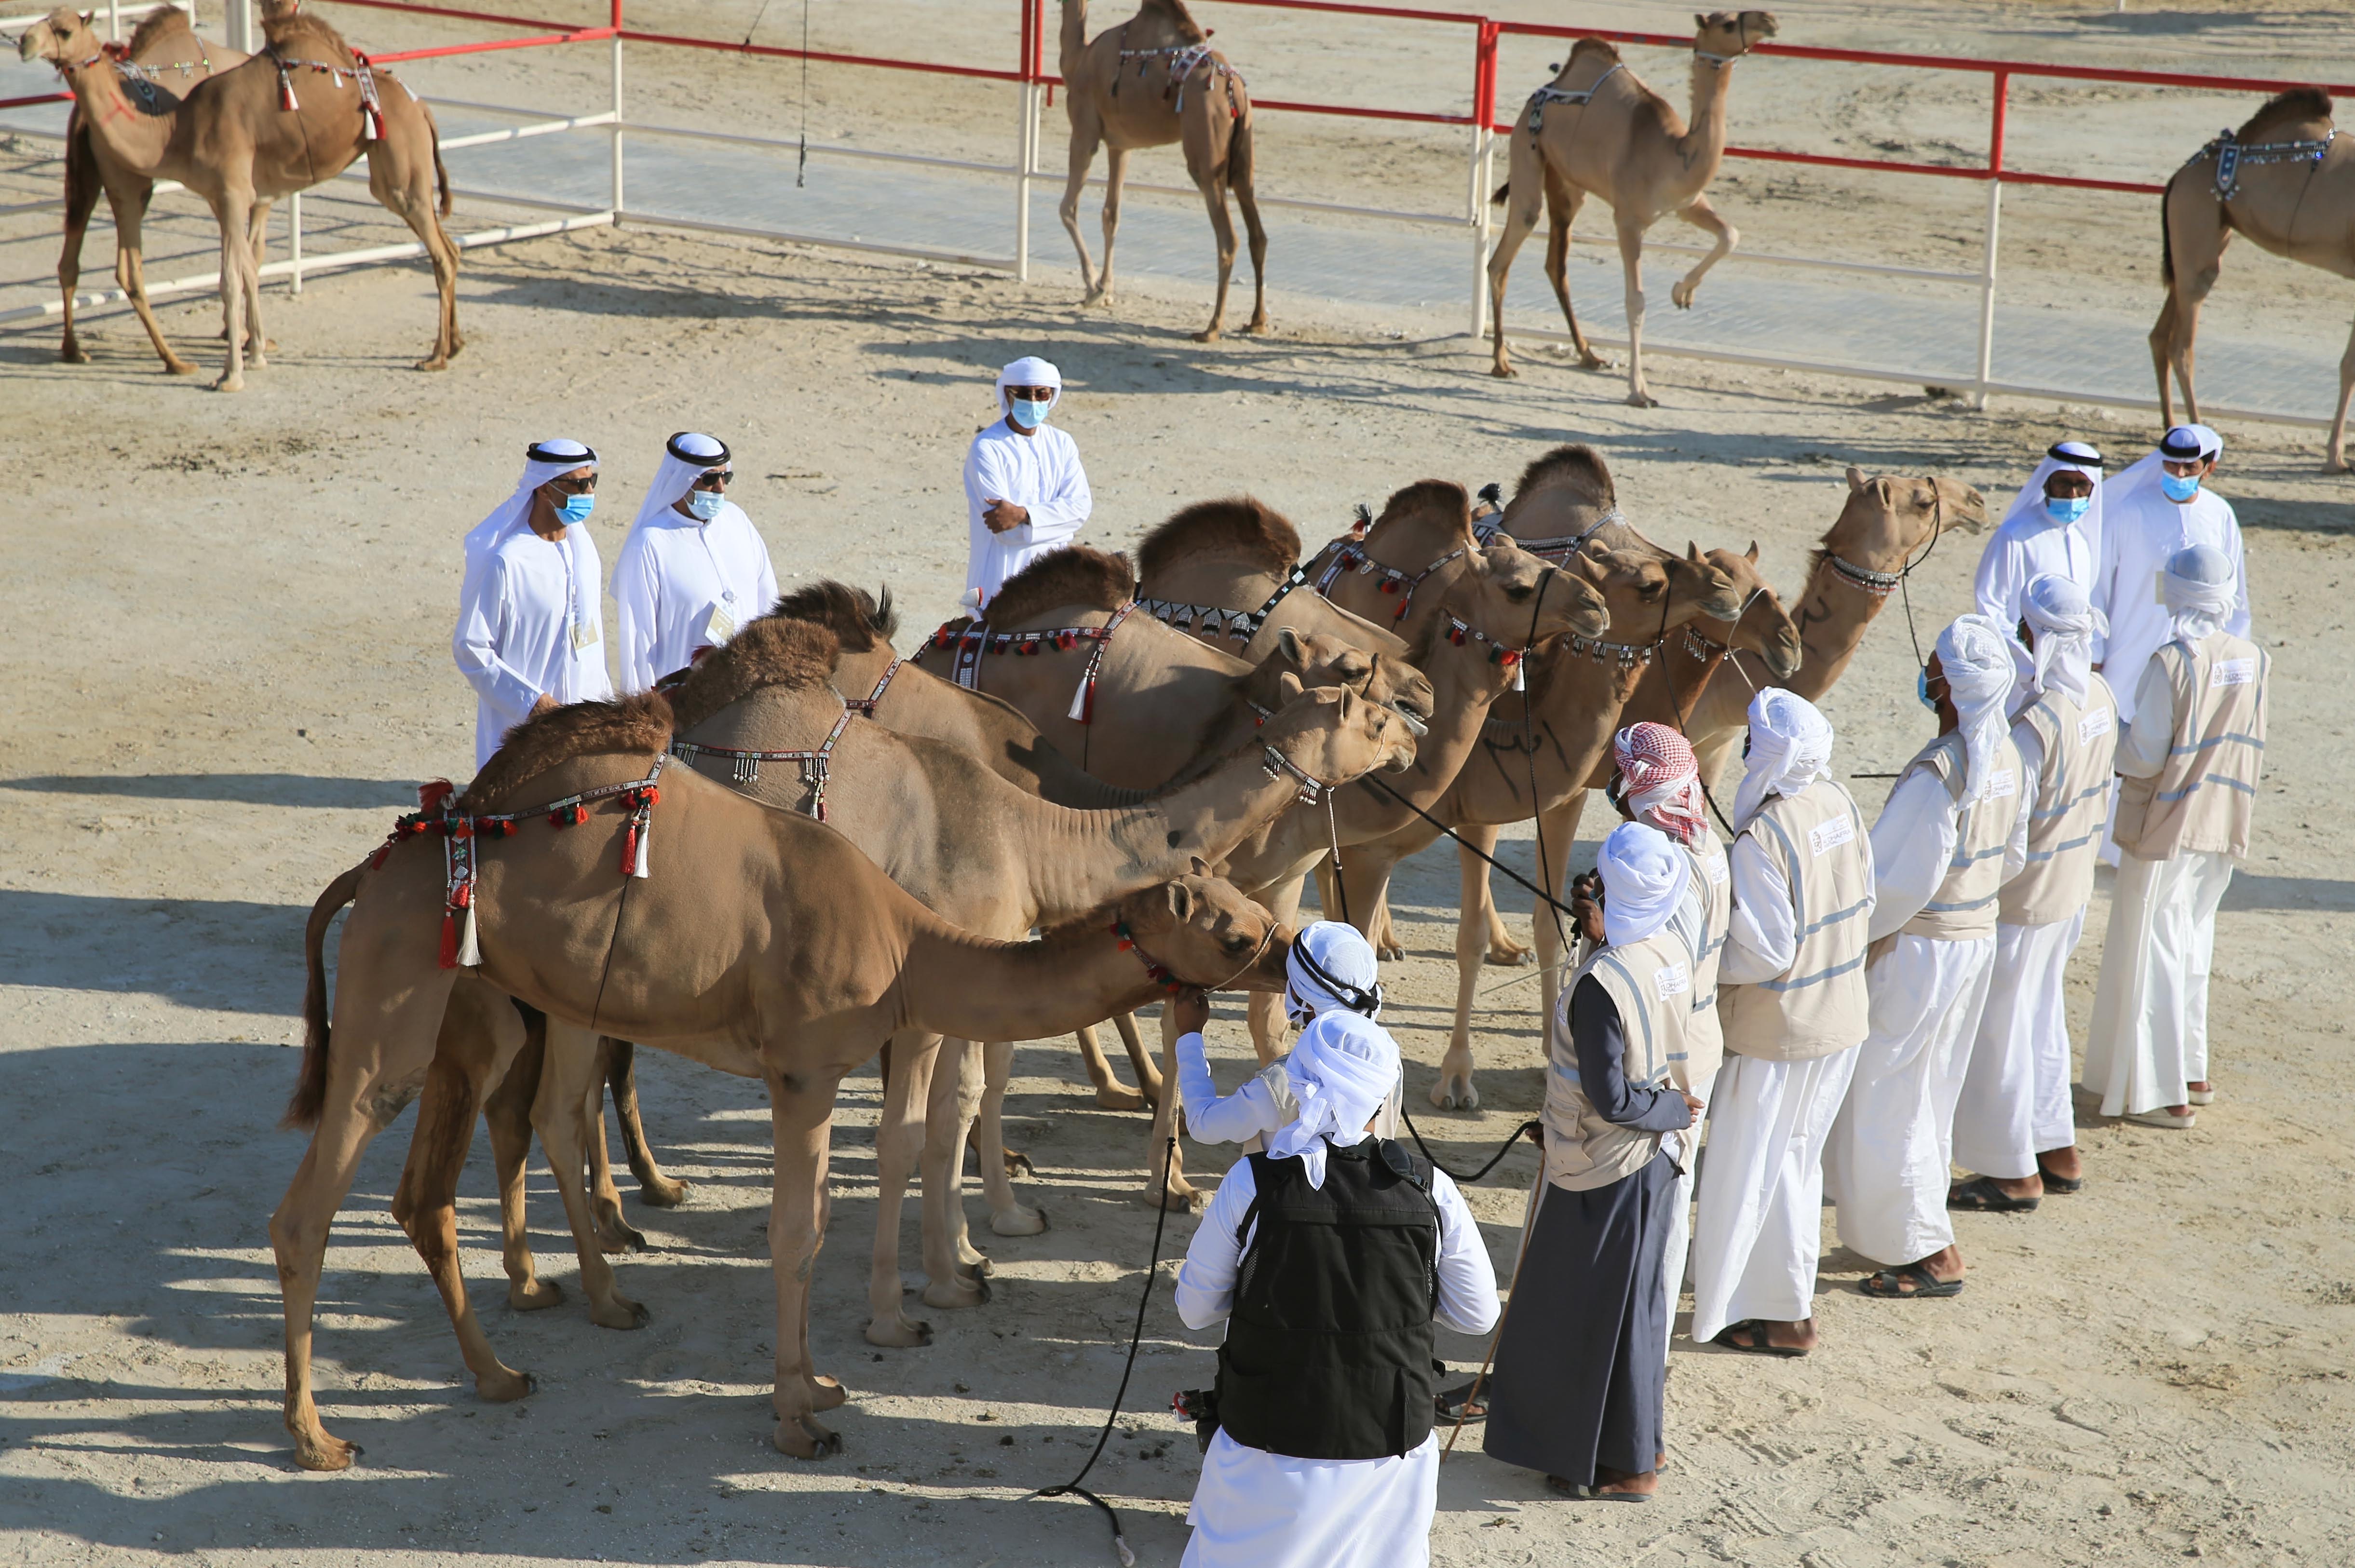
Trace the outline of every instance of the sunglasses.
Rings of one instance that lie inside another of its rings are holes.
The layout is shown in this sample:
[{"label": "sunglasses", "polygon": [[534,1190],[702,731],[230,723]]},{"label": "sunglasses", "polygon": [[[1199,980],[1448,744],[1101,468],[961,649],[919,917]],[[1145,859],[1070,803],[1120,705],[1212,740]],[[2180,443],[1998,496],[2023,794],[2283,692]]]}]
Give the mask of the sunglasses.
[{"label": "sunglasses", "polygon": [[597,486],[597,477],[593,474],[583,478],[575,478],[569,476],[559,476],[549,481],[549,485],[565,494],[575,496],[593,493]]},{"label": "sunglasses", "polygon": [[698,490],[716,491],[724,490],[732,479],[732,468],[706,472],[694,481],[691,488]]}]

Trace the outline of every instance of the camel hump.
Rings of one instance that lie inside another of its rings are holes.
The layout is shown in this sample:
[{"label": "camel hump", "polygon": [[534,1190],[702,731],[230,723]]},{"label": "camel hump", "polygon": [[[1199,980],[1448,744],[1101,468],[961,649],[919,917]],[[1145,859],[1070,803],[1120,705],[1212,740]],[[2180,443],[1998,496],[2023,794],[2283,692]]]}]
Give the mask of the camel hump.
[{"label": "camel hump", "polygon": [[2333,103],[2328,92],[2320,87],[2307,86],[2288,90],[2269,100],[2236,132],[2236,139],[2244,144],[2253,143],[2263,135],[2319,120],[2326,127],[2332,123]]},{"label": "camel hump", "polygon": [[277,5],[265,5],[262,19],[263,33],[272,48],[284,56],[304,50],[325,51],[328,63],[349,59],[355,52],[336,28],[308,10],[288,11]]},{"label": "camel hump", "polygon": [[186,12],[176,6],[165,5],[150,13],[138,23],[125,45],[129,58],[136,59],[145,48],[173,32],[189,30]]},{"label": "camel hump", "polygon": [[1255,498],[1247,496],[1199,502],[1187,507],[1150,531],[1136,549],[1137,570],[1142,580],[1150,583],[1179,560],[1195,554],[1233,551],[1262,570],[1280,573],[1287,571],[1300,559],[1301,542],[1295,528],[1283,515]]},{"label": "camel hump", "polygon": [[1595,37],[1582,37],[1575,40],[1570,52],[1569,65],[1573,68],[1582,62],[1590,60],[1605,65],[1618,63],[1622,58],[1614,44],[1604,39]]},{"label": "camel hump", "polygon": [[986,604],[984,620],[993,627],[1014,626],[1061,607],[1078,605],[1103,611],[1114,610],[1134,597],[1135,578],[1125,557],[1074,544],[1041,555],[1007,581]]},{"label": "camel hump", "polygon": [[843,651],[871,652],[879,642],[889,642],[898,635],[899,620],[888,585],[874,595],[830,579],[822,579],[780,598],[768,614],[781,619],[815,623],[833,631]]},{"label": "camel hump", "polygon": [[1158,18],[1181,36],[1185,42],[1197,43],[1208,40],[1209,33],[1195,21],[1181,0],[1142,0],[1137,19]]},{"label": "camel hump", "polygon": [[668,696],[676,730],[689,732],[723,709],[758,689],[777,686],[802,691],[827,686],[839,663],[840,645],[834,630],[812,621],[769,616],[751,621],[733,638],[696,663]]},{"label": "camel hump", "polygon": [[1605,507],[1615,503],[1615,488],[1605,462],[1593,447],[1582,443],[1558,446],[1529,463],[1515,490],[1515,501],[1540,487],[1564,484],[1579,488],[1586,498]]},{"label": "camel hump", "polygon": [[647,691],[613,701],[589,701],[569,705],[524,721],[509,731],[501,744],[455,805],[463,812],[478,812],[506,802],[513,792],[537,776],[576,758],[621,753],[652,756],[666,752],[675,729],[670,700],[659,691]]}]

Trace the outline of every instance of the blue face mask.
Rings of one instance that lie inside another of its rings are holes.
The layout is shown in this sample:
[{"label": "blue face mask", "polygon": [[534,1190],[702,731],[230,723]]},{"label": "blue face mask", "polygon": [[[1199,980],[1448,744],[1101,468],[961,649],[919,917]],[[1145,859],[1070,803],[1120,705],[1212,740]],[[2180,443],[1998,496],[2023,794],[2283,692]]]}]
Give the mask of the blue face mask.
[{"label": "blue face mask", "polygon": [[1018,397],[1009,399],[1009,418],[1013,423],[1025,430],[1034,430],[1043,422],[1051,405],[1051,400],[1034,401]]},{"label": "blue face mask", "polygon": [[593,493],[568,496],[558,508],[559,515],[567,525],[586,523],[594,509],[595,498]]},{"label": "blue face mask", "polygon": [[2179,476],[2162,471],[2160,477],[2161,491],[2170,501],[2180,503],[2188,502],[2198,494],[2201,482],[2198,475]]},{"label": "blue face mask", "polygon": [[1935,714],[1939,705],[1930,693],[1929,682],[1926,667],[1917,672],[1917,697],[1923,706]]},{"label": "blue face mask", "polygon": [[2062,525],[2073,525],[2083,518],[2090,510],[2091,496],[2068,498],[2048,496],[2043,504],[2049,517]]},{"label": "blue face mask", "polygon": [[725,495],[715,491],[697,489],[689,492],[687,498],[689,511],[698,520],[709,521],[719,515],[726,503]]}]

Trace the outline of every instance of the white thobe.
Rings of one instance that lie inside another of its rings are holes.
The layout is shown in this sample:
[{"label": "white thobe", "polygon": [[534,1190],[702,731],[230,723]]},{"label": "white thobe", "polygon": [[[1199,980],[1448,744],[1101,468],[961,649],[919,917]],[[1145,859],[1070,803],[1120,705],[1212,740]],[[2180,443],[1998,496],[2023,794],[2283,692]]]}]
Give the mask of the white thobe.
[{"label": "white thobe", "polygon": [[[1026,436],[1001,419],[975,436],[964,464],[964,480],[969,511],[969,560],[966,585],[966,605],[985,604],[1008,579],[1039,556],[1071,542],[1090,517],[1092,497],[1072,438],[1052,424],[1043,424]],[[1002,533],[991,533],[982,517],[991,500],[1008,501],[1028,510],[1025,524]]]},{"label": "white thobe", "polygon": [[748,620],[769,612],[778,597],[778,583],[765,542],[741,508],[730,501],[708,523],[667,508],[632,527],[618,556],[612,589],[617,605],[621,685],[624,691],[647,690],[659,677],[687,667],[698,647],[723,645]]},{"label": "white thobe", "polygon": [[[1407,1455],[1360,1460],[1316,1460],[1278,1455],[1237,1443],[1221,1428],[1208,1449],[1187,1520],[1194,1529],[1182,1563],[1193,1568],[1424,1568],[1436,1496],[1441,1442],[1436,1431]],[[1190,1245],[1178,1281],[1175,1302],[1188,1328],[1200,1329],[1224,1321],[1231,1310],[1241,1262],[1257,1224],[1237,1236],[1257,1191],[1252,1163],[1243,1158],[1224,1175]],[[1453,1180],[1434,1169],[1430,1191],[1440,1218],[1437,1321],[1462,1334],[1480,1336],[1492,1328],[1500,1311],[1494,1271],[1479,1231]]]},{"label": "white thobe", "polygon": [[586,525],[569,525],[560,542],[546,539],[519,523],[482,553],[464,582],[452,650],[458,668],[477,691],[476,766],[485,763],[511,728],[524,720],[543,694],[562,704],[613,697],[602,645],[601,560]]},{"label": "white thobe", "polygon": [[[1895,940],[1868,969],[1869,1032],[1858,1051],[1854,1077],[1825,1147],[1825,1180],[1837,1207],[1840,1240],[1855,1251],[1887,1266],[1902,1266],[1943,1251],[1954,1239],[1945,1203],[1950,1184],[1954,1113],[1986,998],[1996,944],[1993,936],[1955,942],[1905,933],[1901,929],[1926,905],[1946,876],[1958,834],[1958,807],[1941,778],[1924,769],[1901,781],[1871,830],[1877,894],[1867,938]],[[2025,860],[2030,789],[2015,790],[2019,809],[2005,853],[2005,877],[2016,874]]]},{"label": "white thobe", "polygon": [[2221,549],[2232,560],[2236,578],[2236,607],[2222,628],[2239,637],[2250,636],[2251,614],[2242,536],[2232,506],[2203,485],[2191,501],[2180,505],[2168,500],[2154,483],[2126,487],[2105,498],[2102,566],[2091,592],[2092,604],[2108,617],[2107,645],[2097,656],[2118,699],[2118,720],[2129,722],[2135,712],[2133,687],[2151,656],[2174,637],[2172,619],[2164,600],[2164,569],[2170,556],[2194,542]]},{"label": "white thobe", "polygon": [[[2092,517],[2075,525],[2062,524],[2041,511],[2018,516],[1998,527],[1986,547],[1977,574],[1975,591],[1977,609],[2009,629],[2020,622],[2027,584],[2040,574],[2061,576],[2091,593],[2101,561],[2100,534],[2092,527]],[[2095,636],[2093,657],[2097,664],[2103,658],[2103,641]]]},{"label": "white thobe", "polygon": [[[2208,1081],[2208,1006],[2216,914],[2234,870],[2232,858],[2218,853],[2189,852],[2154,862],[2126,852],[2121,857],[2088,1041],[2083,1084],[2101,1096],[2101,1115],[2114,1116],[2184,1104],[2188,1083]],[[2115,765],[2123,776],[2153,777],[2162,770],[2173,737],[2171,684],[2156,656],[2147,661],[2137,694],[2148,720],[2122,729]]]}]

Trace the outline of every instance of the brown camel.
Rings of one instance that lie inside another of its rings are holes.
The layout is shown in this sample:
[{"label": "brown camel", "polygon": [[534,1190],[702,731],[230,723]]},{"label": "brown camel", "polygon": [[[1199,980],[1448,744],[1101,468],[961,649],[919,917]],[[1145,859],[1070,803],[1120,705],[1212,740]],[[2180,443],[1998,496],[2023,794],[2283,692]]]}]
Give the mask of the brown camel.
[{"label": "brown camel", "polygon": [[[117,236],[115,276],[168,371],[188,375],[194,368],[179,358],[162,336],[144,287],[141,227],[156,183],[152,175],[116,161],[108,144],[94,138],[78,96],[69,113],[65,140],[64,235],[58,270],[64,317],[59,357],[67,363],[88,364],[91,358],[77,338],[74,312],[84,236],[101,194],[108,200]],[[144,18],[123,46],[99,45],[120,73],[143,113],[160,119],[175,118],[196,84],[244,62],[246,54],[206,40],[196,35],[185,11],[163,5]],[[253,241],[258,253],[268,204],[258,208]]]},{"label": "brown camel", "polygon": [[1645,306],[1640,264],[1644,233],[1670,212],[1711,236],[1713,247],[1670,291],[1676,308],[1689,308],[1701,278],[1739,242],[1737,229],[1717,214],[1702,192],[1717,170],[1727,141],[1726,107],[1733,62],[1778,30],[1771,12],[1696,14],[1690,126],[1622,63],[1616,48],[1599,38],[1579,38],[1554,80],[1532,96],[1511,133],[1508,178],[1495,197],[1507,208],[1506,223],[1489,260],[1495,376],[1513,376],[1503,324],[1506,283],[1512,260],[1544,210],[1550,223],[1546,267],[1582,365],[1591,370],[1605,364],[1588,344],[1572,309],[1566,269],[1572,225],[1588,195],[1612,206],[1624,275],[1629,350],[1627,402],[1639,407],[1657,406],[1644,382],[1640,345]]},{"label": "brown camel", "polygon": [[79,14],[62,7],[27,32],[19,45],[22,59],[48,59],[70,86],[106,158],[146,179],[176,179],[207,201],[220,229],[228,355],[218,389],[240,390],[246,359],[264,363],[254,227],[269,201],[333,178],[365,151],[372,194],[416,232],[432,261],[441,300],[434,352],[418,368],[439,370],[462,346],[455,317],[456,248],[441,227],[433,196],[440,182],[440,216],[449,212],[449,191],[431,111],[387,72],[373,72],[383,133],[370,141],[355,57],[334,29],[305,14],[275,25],[269,50],[205,81],[175,113],[152,112],[101,50]]},{"label": "brown camel", "polygon": [[[520,726],[470,789],[445,808],[471,829],[464,839],[424,829],[389,843],[379,868],[365,871],[342,938],[332,1038],[324,1006],[305,1001],[310,1040],[289,1120],[316,1130],[272,1227],[286,1315],[286,1423],[304,1468],[343,1469],[356,1451],[321,1426],[310,1385],[311,1320],[330,1225],[367,1144],[410,1095],[431,1082],[457,969],[439,967],[436,947],[478,962],[479,979],[549,1015],[549,1029],[622,1034],[764,1083],[773,1108],[775,1174],[770,1232],[776,1287],[774,1443],[800,1458],[837,1452],[840,1440],[814,1418],[847,1396],[814,1370],[807,1343],[808,1288],[824,1227],[829,1128],[839,1080],[903,1029],[983,1039],[1050,1036],[1161,994],[1165,984],[1281,986],[1284,934],[1266,912],[1217,881],[1191,875],[1124,898],[1030,943],[1004,943],[971,935],[938,920],[830,828],[746,799],[686,769],[661,766],[672,733],[667,702],[652,694],[621,702],[575,705]],[[530,1383],[497,1362],[467,1305],[445,1202],[442,1232],[421,1241],[458,1324],[469,1365],[491,1397],[515,1397]],[[591,1299],[612,1298],[611,1269],[593,1247],[582,1261]],[[470,849],[477,875],[453,895],[445,869],[453,848]],[[595,791],[575,827],[550,827],[551,805]],[[500,810],[519,814],[510,837],[484,817]],[[442,1121],[471,1137],[474,1104]],[[463,939],[453,935],[452,897],[464,898]],[[544,1116],[542,1138],[567,1118]]]},{"label": "brown camel", "polygon": [[1312,574],[1303,563],[1298,530],[1281,513],[1251,496],[1240,496],[1189,504],[1148,532],[1136,548],[1138,603],[1157,619],[1209,645],[1255,661],[1283,632],[1336,636],[1369,653],[1405,656],[1409,642],[1389,626],[1350,612],[1310,588]]},{"label": "brown camel", "polygon": [[[2218,281],[2223,251],[2236,230],[2270,253],[2355,278],[2355,146],[2338,151],[2330,97],[2319,87],[2290,90],[2271,99],[2237,132],[2225,132],[2192,156],[2170,179],[2162,197],[2162,261],[2168,298],[2149,336],[2163,426],[2172,424],[2170,372],[2181,388],[2189,419],[2200,421],[2193,382],[2194,345],[2200,305]],[[2326,470],[2346,472],[2345,432],[2350,397],[2355,395],[2355,333],[2339,366],[2339,390],[2327,447]],[[2234,165],[2229,173],[2220,165],[2228,153]]]},{"label": "brown camel", "polygon": [[[1131,151],[1182,142],[1188,174],[1205,199],[1217,244],[1219,279],[1213,315],[1197,341],[1217,341],[1223,327],[1237,244],[1226,198],[1231,189],[1243,218],[1254,274],[1254,306],[1245,333],[1263,333],[1268,325],[1264,292],[1265,236],[1253,191],[1252,107],[1244,83],[1178,0],[1144,0],[1135,17],[1087,41],[1087,0],[1061,0],[1060,65],[1071,129],[1069,179],[1059,214],[1078,251],[1088,304],[1112,302],[1114,247]],[[1079,200],[1099,144],[1106,149],[1107,171],[1103,222],[1104,251],[1101,272],[1094,271],[1078,220]]]}]

